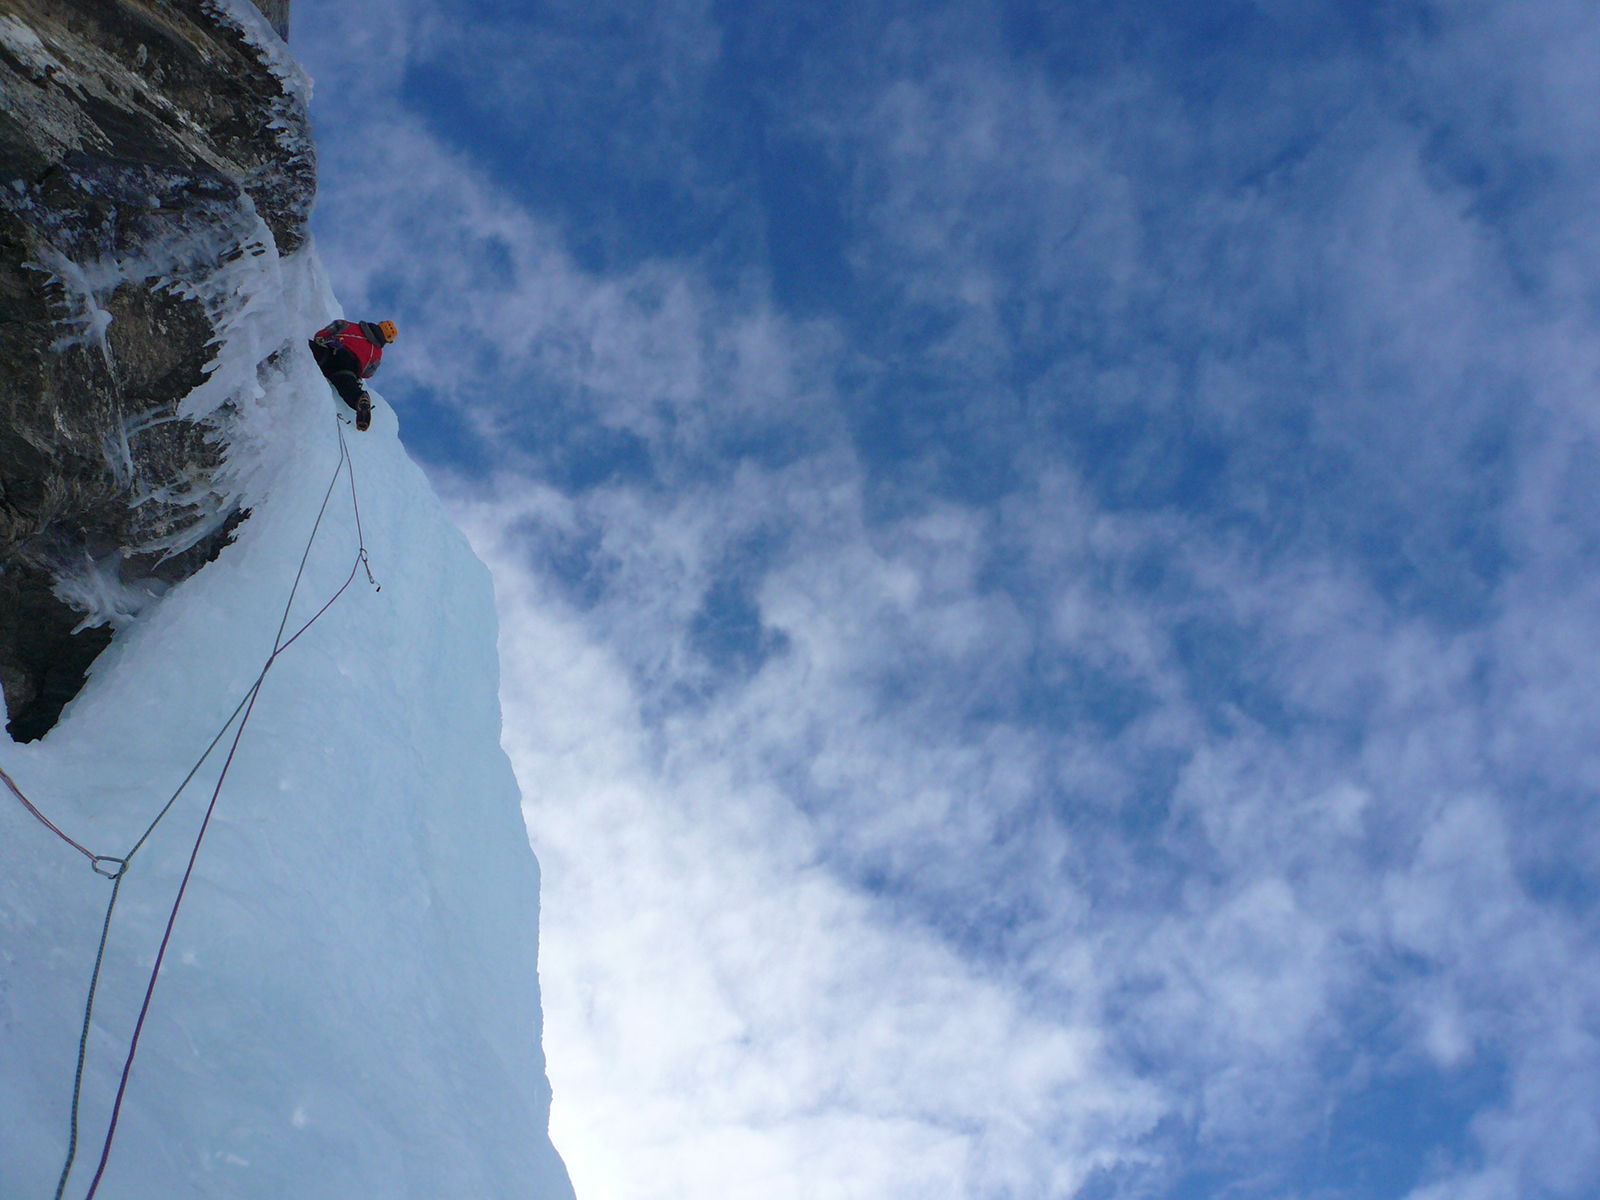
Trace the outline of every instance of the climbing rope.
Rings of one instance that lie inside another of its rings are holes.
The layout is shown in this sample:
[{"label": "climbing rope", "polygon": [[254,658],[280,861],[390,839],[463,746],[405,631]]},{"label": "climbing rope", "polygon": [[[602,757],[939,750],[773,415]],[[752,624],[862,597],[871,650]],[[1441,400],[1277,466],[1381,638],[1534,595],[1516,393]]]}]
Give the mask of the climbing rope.
[{"label": "climbing rope", "polygon": [[[349,588],[359,568],[365,568],[368,580],[381,592],[371,570],[363,533],[353,465],[341,426],[336,423],[340,454],[304,550],[270,652],[254,682],[179,785],[125,856],[97,855],[68,836],[35,806],[2,768],[0,779],[36,819],[76,851],[86,856],[96,872],[112,880],[113,886],[106,910],[88,990],[80,1036],[72,1097],[69,1144],[54,1200],[62,1199],[75,1159],[79,1133],[79,1112],[88,1038],[96,992],[112,918],[122,882],[133,859],[237,720],[238,724],[208,804],[168,918],[127,1053],[96,1172],[84,1200],[93,1200],[107,1165],[138,1044],[176,918],[222,788],[267,675],[277,658],[315,624]],[[339,476],[348,470],[351,500],[357,527],[358,550],[349,575],[333,595],[286,640],[284,636],[306,566]]]},{"label": "climbing rope", "polygon": [[64,842],[88,858],[92,864],[97,860],[96,855],[66,834],[43,814],[23,793],[13,779],[4,769],[0,767],[0,779],[33,816]]}]

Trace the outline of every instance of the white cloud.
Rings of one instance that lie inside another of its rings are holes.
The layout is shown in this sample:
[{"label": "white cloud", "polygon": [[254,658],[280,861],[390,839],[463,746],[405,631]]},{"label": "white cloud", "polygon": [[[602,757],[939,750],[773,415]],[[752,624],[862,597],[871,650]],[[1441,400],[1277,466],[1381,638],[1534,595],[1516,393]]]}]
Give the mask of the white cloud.
[{"label": "white cloud", "polygon": [[[1260,1191],[1311,1190],[1350,1108],[1403,1109],[1433,1089],[1461,1110],[1425,1160],[1396,1133],[1384,1150],[1421,1178],[1415,1195],[1583,1194],[1600,1174],[1594,1088],[1593,802],[1600,717],[1584,665],[1595,658],[1595,329],[1558,254],[1541,289],[1471,183],[1440,169],[1435,135],[1348,61],[1268,73],[1258,129],[1223,107],[1203,111],[1134,71],[1065,98],[1043,77],[933,49],[823,106],[814,79],[784,121],[859,155],[846,200],[859,227],[850,262],[884,303],[881,326],[783,316],[748,277],[726,285],[691,256],[596,275],[567,250],[560,230],[403,112],[375,139],[325,142],[326,255],[352,307],[393,292],[410,315],[387,372],[457,409],[491,445],[495,480],[442,480],[500,585],[506,731],[545,876],[543,961],[556,1135],[583,1197],[1068,1195],[1097,1169],[1137,1190],[1210,1169]],[[1552,101],[1592,86],[1547,27],[1494,75],[1540,151],[1589,169]],[[966,442],[937,426],[936,399],[909,389],[903,408],[932,429],[896,475],[851,433],[876,387],[911,362],[965,398]],[[564,487],[548,462],[572,429],[635,435],[649,452],[649,476]],[[1511,10],[1478,5],[1440,38],[1395,43],[1423,82],[1484,63]],[[770,641],[728,670],[695,639],[710,591],[731,574]],[[1016,442],[1000,499],[961,498],[934,477],[993,431]],[[374,70],[336,85],[364,103],[390,99],[407,50],[400,18],[370,16]],[[1214,508],[1173,500],[1175,461],[1207,438],[1224,447]],[[1595,241],[1573,217],[1571,260],[1592,265]],[[1293,137],[1295,104],[1336,108],[1358,94]],[[1566,5],[1545,5],[1563,36],[1586,45]],[[1074,420],[1114,432],[1080,453]],[[1505,561],[1481,573],[1470,559],[1480,541]]]},{"label": "white cloud", "polygon": [[960,1196],[1007,1187],[1026,1195],[1068,1194],[1117,1146],[1127,1153],[1158,1115],[1153,1092],[1105,1059],[1099,1033],[1085,1015],[1039,1012],[1003,981],[990,979],[884,903],[847,886],[822,860],[818,828],[746,757],[788,733],[789,714],[765,706],[682,728],[663,745],[638,720],[639,697],[624,665],[548,592],[515,540],[506,541],[507,511],[484,504],[468,509],[470,530],[500,583],[508,748],[519,773],[548,896],[542,963],[557,1111],[553,1128],[581,1194],[592,1197],[761,1196]]}]

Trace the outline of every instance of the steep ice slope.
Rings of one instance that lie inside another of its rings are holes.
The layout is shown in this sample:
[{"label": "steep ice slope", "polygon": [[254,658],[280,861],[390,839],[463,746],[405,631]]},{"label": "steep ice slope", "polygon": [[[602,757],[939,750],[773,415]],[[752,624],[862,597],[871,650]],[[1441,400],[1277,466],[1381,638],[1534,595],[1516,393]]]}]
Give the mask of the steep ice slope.
[{"label": "steep ice slope", "polygon": [[[364,576],[273,666],[229,774],[166,955],[100,1195],[107,1200],[196,1198],[570,1197],[565,1170],[550,1143],[536,964],[538,871],[522,824],[516,782],[499,744],[495,618],[490,579],[398,443],[394,415],[379,399],[369,433],[346,429],[376,592]],[[299,339],[337,312],[313,252],[282,262],[263,256],[248,309],[229,333],[264,347],[289,340],[274,375],[211,382],[243,386],[246,437],[234,450],[250,516],[232,547],[120,632],[55,730],[29,746],[0,740],[0,764],[67,833],[100,853],[124,854],[249,687],[271,647],[286,596],[339,454],[333,400]],[[52,1196],[64,1153],[81,1010],[110,885],[0,790],[0,1197]],[[116,909],[88,1046],[79,1155],[66,1196],[81,1196],[92,1178],[122,1062],[163,927],[219,767],[216,753],[132,863]],[[291,625],[310,616],[348,575],[358,542],[349,486],[341,477],[312,550]],[[221,346],[218,363],[256,361]]]}]

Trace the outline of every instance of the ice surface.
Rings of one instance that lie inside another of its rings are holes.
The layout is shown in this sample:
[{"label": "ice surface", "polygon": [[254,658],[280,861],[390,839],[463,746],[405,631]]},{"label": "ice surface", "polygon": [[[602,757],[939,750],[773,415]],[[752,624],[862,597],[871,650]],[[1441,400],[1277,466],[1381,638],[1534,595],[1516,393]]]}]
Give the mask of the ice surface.
[{"label": "ice surface", "polygon": [[[100,1198],[255,1197],[274,1200],[571,1196],[564,1168],[550,1143],[536,961],[538,879],[510,766],[500,747],[495,615],[490,580],[399,443],[393,413],[376,393],[372,430],[348,437],[377,592],[363,576],[272,669],[228,777],[164,961]],[[125,624],[54,731],[28,746],[0,740],[0,764],[55,822],[98,853],[124,854],[252,683],[271,646],[286,595],[339,453],[332,397],[302,338],[339,313],[310,247],[290,261],[248,262],[204,403],[232,396],[244,427],[234,479],[253,514],[217,560]],[[0,791],[0,1198],[51,1197],[64,1154],[81,1007],[110,884]],[[119,898],[88,1047],[80,1151],[67,1196],[82,1196],[92,1177],[122,1062],[168,910],[221,761],[206,766],[133,862]],[[358,543],[349,490],[342,480],[310,556],[295,616],[306,619],[347,576]],[[286,343],[275,368],[257,375],[258,353]]]}]

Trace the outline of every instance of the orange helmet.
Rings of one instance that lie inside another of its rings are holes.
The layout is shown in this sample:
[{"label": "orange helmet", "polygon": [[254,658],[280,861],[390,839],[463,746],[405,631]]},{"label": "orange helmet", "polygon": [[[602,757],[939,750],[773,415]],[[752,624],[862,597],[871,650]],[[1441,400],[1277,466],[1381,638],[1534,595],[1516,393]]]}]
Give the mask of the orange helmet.
[{"label": "orange helmet", "polygon": [[396,324],[390,320],[384,320],[378,323],[378,327],[384,337],[386,344],[395,341],[398,333]]}]

